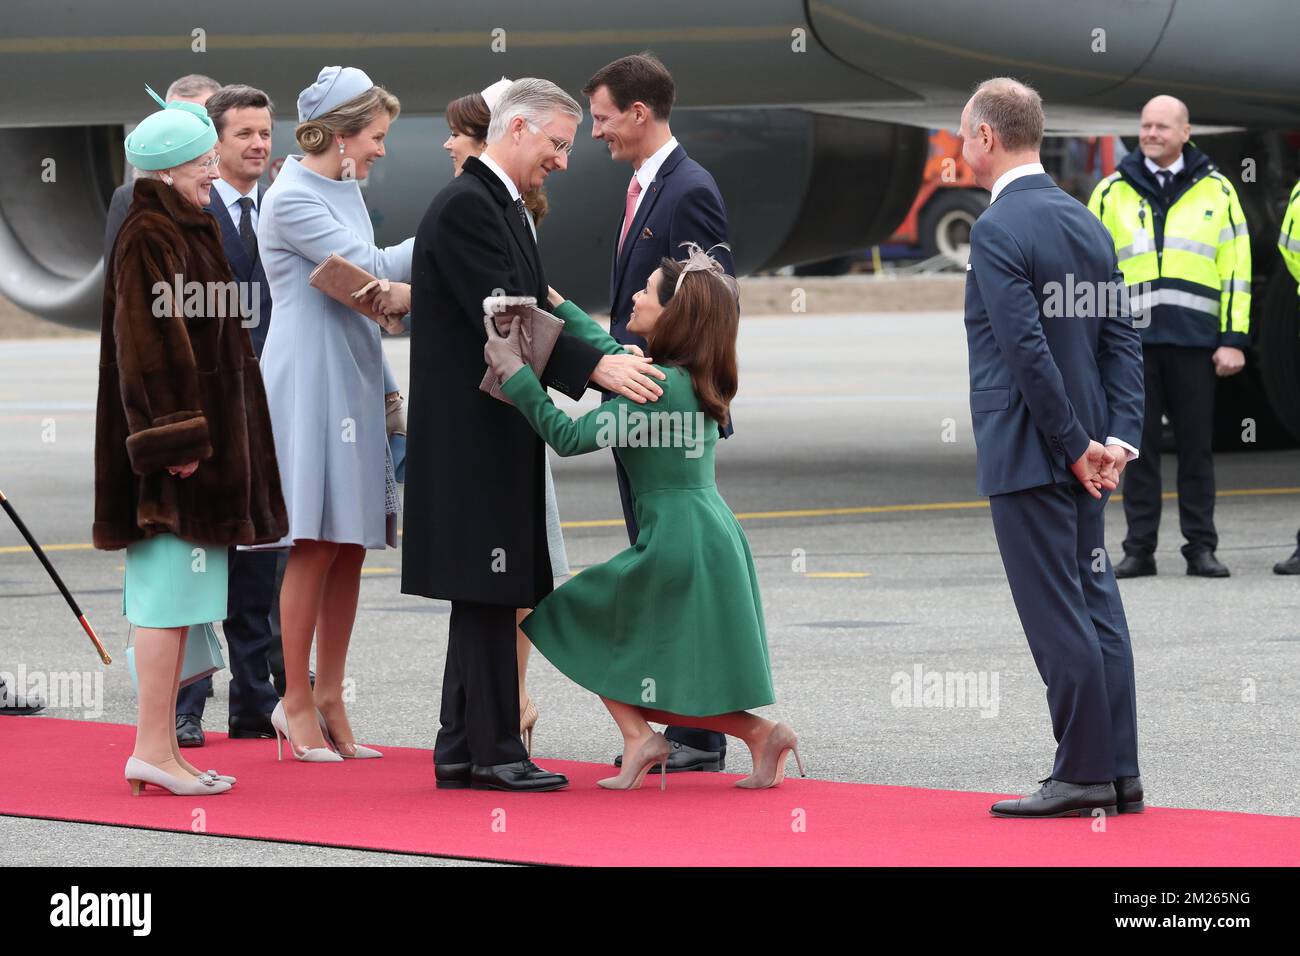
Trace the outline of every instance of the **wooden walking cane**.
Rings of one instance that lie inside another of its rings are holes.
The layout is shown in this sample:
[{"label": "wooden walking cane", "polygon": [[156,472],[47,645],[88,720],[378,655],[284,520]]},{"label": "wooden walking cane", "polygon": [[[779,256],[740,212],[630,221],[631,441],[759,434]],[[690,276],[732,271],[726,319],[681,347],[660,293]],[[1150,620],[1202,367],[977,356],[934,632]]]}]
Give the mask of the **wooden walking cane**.
[{"label": "wooden walking cane", "polygon": [[2,491],[0,491],[0,504],[8,514],[48,573],[69,605],[81,626],[95,647],[104,664],[111,664],[112,659],[88,622],[74,599],[39,545]]}]

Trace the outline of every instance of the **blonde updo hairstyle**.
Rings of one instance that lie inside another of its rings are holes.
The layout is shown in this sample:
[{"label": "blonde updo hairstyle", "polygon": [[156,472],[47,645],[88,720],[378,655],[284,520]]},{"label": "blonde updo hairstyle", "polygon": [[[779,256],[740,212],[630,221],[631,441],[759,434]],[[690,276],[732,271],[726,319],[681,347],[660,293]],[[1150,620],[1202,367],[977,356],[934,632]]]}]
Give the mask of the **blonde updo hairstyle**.
[{"label": "blonde updo hairstyle", "polygon": [[330,149],[335,136],[351,137],[366,128],[380,111],[387,111],[390,120],[395,120],[400,112],[400,104],[397,97],[380,86],[373,86],[367,91],[320,116],[298,124],[295,130],[295,137],[299,147],[308,155],[318,155]]}]

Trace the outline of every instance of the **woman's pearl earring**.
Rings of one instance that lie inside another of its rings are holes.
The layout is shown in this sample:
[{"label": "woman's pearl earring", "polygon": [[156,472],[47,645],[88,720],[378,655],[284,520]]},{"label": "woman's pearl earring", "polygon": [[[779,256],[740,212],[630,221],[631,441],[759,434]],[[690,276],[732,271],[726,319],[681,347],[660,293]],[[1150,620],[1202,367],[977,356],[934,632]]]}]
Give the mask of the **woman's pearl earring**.
[{"label": "woman's pearl earring", "polygon": [[339,151],[340,155],[343,155],[345,151],[344,145],[341,140],[338,145],[339,147]]},{"label": "woman's pearl earring", "polygon": [[164,174],[162,177],[163,182],[167,185],[170,186],[174,185],[174,180],[170,175]]}]

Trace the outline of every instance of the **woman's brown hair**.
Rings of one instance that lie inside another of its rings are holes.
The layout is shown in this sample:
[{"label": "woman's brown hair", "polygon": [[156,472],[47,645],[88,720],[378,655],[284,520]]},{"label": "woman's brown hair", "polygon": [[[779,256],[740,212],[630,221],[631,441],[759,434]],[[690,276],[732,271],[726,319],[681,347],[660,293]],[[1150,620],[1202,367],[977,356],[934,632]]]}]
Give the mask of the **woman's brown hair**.
[{"label": "woman's brown hair", "polygon": [[661,276],[657,297],[664,310],[647,337],[647,352],[657,363],[685,367],[690,374],[693,386],[706,412],[723,426],[729,424],[729,405],[738,388],[736,345],[739,322],[738,302],[733,291],[718,275],[700,271],[689,272],[682,281],[681,288],[674,291],[684,263],[665,257],[660,264]]},{"label": "woman's brown hair", "polygon": [[[481,145],[485,145],[490,118],[490,112],[485,101],[480,93],[475,92],[451,101],[446,108],[445,117],[451,132],[472,137]],[[522,195],[525,206],[532,214],[535,226],[539,226],[550,208],[544,189],[538,188]]]}]

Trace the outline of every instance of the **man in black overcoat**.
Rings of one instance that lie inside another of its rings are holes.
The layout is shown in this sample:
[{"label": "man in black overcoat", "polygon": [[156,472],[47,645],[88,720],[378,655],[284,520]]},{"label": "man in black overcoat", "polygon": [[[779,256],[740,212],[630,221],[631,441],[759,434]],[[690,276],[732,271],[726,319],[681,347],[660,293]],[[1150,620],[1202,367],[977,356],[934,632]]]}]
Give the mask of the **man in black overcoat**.
[{"label": "man in black overcoat", "polygon": [[[452,601],[439,731],[434,754],[438,787],[536,791],[567,787],[566,777],[544,771],[529,760],[519,735],[515,608],[532,607],[554,587],[544,521],[543,444],[517,410],[478,389],[485,370],[484,299],[493,296],[532,296],[544,304],[548,285],[520,194],[541,186],[551,172],[564,170],[583,110],[570,96],[544,79],[515,80],[496,104],[483,156],[466,158],[462,173],[434,198],[417,231],[413,257],[411,367],[403,541],[402,592]],[[542,377],[543,384],[578,399],[589,384],[643,401],[660,395],[648,362],[635,354],[606,356],[567,333],[561,335]]]}]

